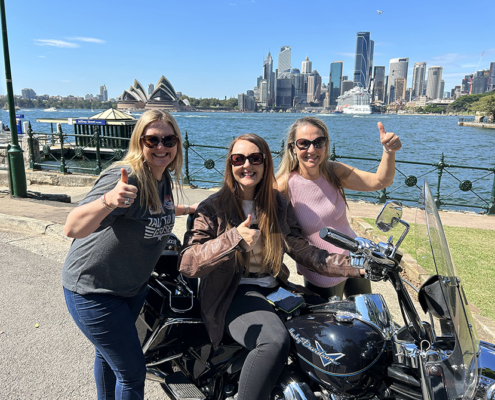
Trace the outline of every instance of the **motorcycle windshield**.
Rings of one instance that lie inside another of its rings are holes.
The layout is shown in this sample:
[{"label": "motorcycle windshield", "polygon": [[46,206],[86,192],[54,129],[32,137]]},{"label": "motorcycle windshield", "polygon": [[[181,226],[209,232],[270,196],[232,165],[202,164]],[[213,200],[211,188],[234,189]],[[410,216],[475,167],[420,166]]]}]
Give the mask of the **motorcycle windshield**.
[{"label": "motorcycle windshield", "polygon": [[[433,312],[434,316],[440,317],[434,325],[441,326],[441,334],[436,330],[437,335],[455,344],[444,352],[444,356],[439,359],[426,359],[426,371],[436,371],[440,374],[438,382],[442,380],[450,399],[469,399],[474,398],[478,374],[477,355],[479,348],[479,340],[477,336],[474,323],[462,285],[461,281],[455,271],[454,265],[434,199],[427,183],[425,181],[420,202],[420,210],[417,217],[417,227],[425,227],[418,248],[423,247],[429,247],[431,252],[430,269],[432,263],[438,275],[438,287],[441,291],[444,302],[440,314]],[[425,264],[429,252],[425,251],[420,259],[425,259]],[[430,378],[430,389],[436,392],[434,387]]]}]

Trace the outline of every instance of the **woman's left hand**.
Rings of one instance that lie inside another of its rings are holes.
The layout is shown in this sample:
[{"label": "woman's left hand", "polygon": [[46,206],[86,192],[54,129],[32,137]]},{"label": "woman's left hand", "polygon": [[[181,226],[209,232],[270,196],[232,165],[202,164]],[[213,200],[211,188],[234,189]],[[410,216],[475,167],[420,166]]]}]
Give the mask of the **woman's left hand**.
[{"label": "woman's left hand", "polygon": [[386,132],[384,127],[382,123],[378,121],[377,125],[380,132],[380,141],[387,153],[393,153],[399,150],[402,146],[401,142],[398,136],[391,132]]}]

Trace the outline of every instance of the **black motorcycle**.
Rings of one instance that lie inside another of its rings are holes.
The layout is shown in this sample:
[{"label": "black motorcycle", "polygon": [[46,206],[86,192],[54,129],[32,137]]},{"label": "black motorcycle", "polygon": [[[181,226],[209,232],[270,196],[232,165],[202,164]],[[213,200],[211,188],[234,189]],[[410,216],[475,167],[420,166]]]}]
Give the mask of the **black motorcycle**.
[{"label": "black motorcycle", "polygon": [[[334,298],[324,304],[312,305],[281,296],[277,311],[284,322],[292,339],[290,356],[272,393],[271,399],[371,399],[495,399],[495,345],[479,341],[461,281],[455,273],[449,250],[434,200],[425,182],[421,200],[421,220],[415,222],[425,230],[419,229],[417,246],[430,256],[437,271],[419,289],[418,298],[423,310],[429,317],[427,322],[421,319],[400,275],[402,254],[398,249],[409,231],[409,225],[402,219],[402,206],[397,202],[389,202],[382,209],[376,221],[378,228],[386,232],[400,223],[405,228],[397,242],[376,243],[364,238],[351,238],[328,228],[322,229],[320,236],[333,244],[350,251],[355,266],[366,270],[367,277],[373,281],[389,280],[396,294],[405,324],[399,327],[394,321],[381,294],[353,296],[345,300]],[[180,248],[180,241],[173,234],[149,282],[149,292],[137,324],[147,365],[148,379],[160,382],[171,399],[235,399],[239,375],[248,352],[226,334],[217,351],[213,349],[200,315],[197,297],[197,280],[184,278],[170,265],[176,265]],[[288,309],[283,304],[303,303],[300,307]]]}]

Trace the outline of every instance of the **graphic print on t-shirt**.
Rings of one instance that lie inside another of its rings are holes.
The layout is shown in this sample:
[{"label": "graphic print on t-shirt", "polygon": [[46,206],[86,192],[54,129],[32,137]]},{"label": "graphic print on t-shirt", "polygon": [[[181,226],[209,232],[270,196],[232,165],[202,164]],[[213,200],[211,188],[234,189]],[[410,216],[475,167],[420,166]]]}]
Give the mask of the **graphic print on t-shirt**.
[{"label": "graphic print on t-shirt", "polygon": [[[174,225],[175,219],[175,213],[171,213],[160,217],[154,217],[148,218],[149,222],[145,229],[144,239],[152,239],[156,238],[159,242],[164,236],[168,236],[172,231]],[[172,198],[170,195],[165,195],[164,201],[162,210],[173,210],[174,206]]]}]

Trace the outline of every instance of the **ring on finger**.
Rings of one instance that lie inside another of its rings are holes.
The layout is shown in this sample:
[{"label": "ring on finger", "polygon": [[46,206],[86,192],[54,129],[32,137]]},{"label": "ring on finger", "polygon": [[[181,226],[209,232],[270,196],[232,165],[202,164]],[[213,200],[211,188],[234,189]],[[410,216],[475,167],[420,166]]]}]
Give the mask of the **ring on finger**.
[{"label": "ring on finger", "polygon": [[124,202],[125,205],[130,205],[131,203],[129,198],[126,198]]}]

